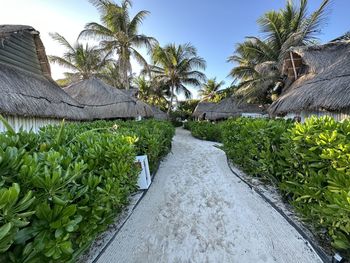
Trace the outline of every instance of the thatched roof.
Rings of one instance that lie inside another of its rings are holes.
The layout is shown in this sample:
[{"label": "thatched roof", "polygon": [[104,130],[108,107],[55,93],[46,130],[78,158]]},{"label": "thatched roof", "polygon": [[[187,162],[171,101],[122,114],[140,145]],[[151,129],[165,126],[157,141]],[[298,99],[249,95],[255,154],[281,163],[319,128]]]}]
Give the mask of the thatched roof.
[{"label": "thatched roof", "polygon": [[65,118],[71,120],[83,120],[88,118],[81,105],[60,89],[52,79],[45,74],[40,65],[41,61],[48,61],[43,46],[38,44],[40,41],[39,33],[29,26],[2,25],[0,29],[0,113],[13,116],[55,118],[60,119]]},{"label": "thatched roof", "polygon": [[258,113],[262,114],[264,112],[260,106],[254,104],[250,104],[244,103],[239,101],[233,97],[228,97],[217,103],[200,102],[197,107],[193,115],[195,117],[199,118],[203,117],[205,112],[205,119],[211,120],[215,120],[226,119],[230,117],[234,117],[241,116],[242,113]]},{"label": "thatched roof", "polygon": [[156,106],[151,106],[152,112],[153,110],[154,118],[154,119],[161,120],[168,120],[168,115],[159,108]]},{"label": "thatched roof", "polygon": [[51,80],[51,71],[49,62],[45,50],[44,46],[40,38],[40,33],[30,26],[20,25],[0,25],[0,60],[4,63],[38,74],[42,74]]},{"label": "thatched roof", "polygon": [[135,98],[137,98],[137,95],[139,90],[136,88],[132,88],[128,89],[121,89],[122,93],[123,92],[128,96]]},{"label": "thatched roof", "polygon": [[202,117],[204,113],[209,112],[212,107],[216,105],[215,103],[208,102],[202,101],[200,102],[199,102],[194,111],[192,115],[193,117],[197,118]]},{"label": "thatched roof", "polygon": [[106,119],[129,118],[134,118],[140,116],[145,117],[149,117],[153,116],[152,109],[146,104],[128,96],[120,90],[113,87],[96,78],[91,78],[71,85],[63,90],[83,105],[93,119]]},{"label": "thatched roof", "polygon": [[279,99],[272,104],[269,109],[269,113],[273,115],[281,115],[289,112],[314,111],[322,110],[331,111],[340,111],[350,108],[350,41],[340,41],[317,46],[303,47],[295,48],[291,50],[302,57],[305,73],[300,77],[288,88],[283,92]]}]

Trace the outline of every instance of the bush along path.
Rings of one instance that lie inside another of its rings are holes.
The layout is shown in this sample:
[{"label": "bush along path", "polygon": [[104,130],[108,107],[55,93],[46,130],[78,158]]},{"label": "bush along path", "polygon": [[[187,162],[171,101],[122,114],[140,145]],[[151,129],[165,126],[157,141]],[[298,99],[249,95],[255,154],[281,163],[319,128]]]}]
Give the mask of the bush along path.
[{"label": "bush along path", "polygon": [[172,152],[161,164],[152,186],[118,234],[114,240],[100,257],[98,262],[102,263],[115,262],[294,262],[322,262],[312,248],[285,219],[246,185],[232,174],[227,164],[225,153],[210,142],[197,140],[191,136],[189,132],[179,128],[174,138]]},{"label": "bush along path", "polygon": [[137,191],[137,177],[139,169],[135,162],[136,155],[145,154],[149,156],[151,171],[155,169],[159,160],[169,152],[174,129],[170,123],[153,121],[130,122],[113,122],[100,121],[91,123],[70,124],[43,128],[39,134],[28,132],[15,133],[8,125],[8,132],[0,135],[0,262],[24,262],[28,263],[47,262],[75,262],[81,253],[87,249],[96,236],[105,231],[127,204],[131,193]]}]

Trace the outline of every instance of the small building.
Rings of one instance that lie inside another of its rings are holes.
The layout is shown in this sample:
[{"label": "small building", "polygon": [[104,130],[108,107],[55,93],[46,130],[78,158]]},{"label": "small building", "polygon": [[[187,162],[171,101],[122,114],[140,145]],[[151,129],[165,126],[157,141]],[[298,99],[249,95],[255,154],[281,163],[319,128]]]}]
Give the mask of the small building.
[{"label": "small building", "polygon": [[[0,113],[17,132],[20,129],[37,131],[40,127],[50,124],[58,124],[64,119],[74,121],[87,120],[89,117],[80,104],[69,96],[52,80],[51,75],[50,67],[39,32],[30,26],[14,25],[0,25]],[[6,129],[0,121],[0,133]]]},{"label": "small building", "polygon": [[159,107],[155,106],[152,105],[151,108],[153,112],[154,116],[154,119],[159,120],[167,120],[169,119],[167,113],[163,112]]},{"label": "small building", "polygon": [[211,108],[215,106],[217,104],[210,102],[203,101],[199,102],[191,116],[198,120],[202,120],[206,119],[206,116],[209,111],[210,113]]},{"label": "small building", "polygon": [[255,118],[260,117],[264,117],[264,113],[262,107],[258,105],[254,104],[249,104],[237,101],[234,97],[229,97],[224,99],[218,103],[213,103],[203,102],[199,103],[193,114],[194,117],[201,120],[210,120],[214,121],[227,119],[233,117],[250,117]]},{"label": "small building", "polygon": [[285,86],[279,98],[270,106],[268,110],[271,116],[279,116],[287,118],[293,118],[297,117],[304,121],[306,117],[328,115],[333,117],[337,120],[341,120],[350,117],[350,41],[347,37],[343,37],[323,45],[316,45],[292,48],[284,60],[283,71],[286,77]]},{"label": "small building", "polygon": [[95,120],[100,119],[132,119],[142,117],[142,118],[153,117],[153,110],[145,103],[127,95],[122,91],[107,84],[98,78],[92,77],[93,78],[82,80],[63,89],[70,96],[79,102],[87,112],[90,117]]}]

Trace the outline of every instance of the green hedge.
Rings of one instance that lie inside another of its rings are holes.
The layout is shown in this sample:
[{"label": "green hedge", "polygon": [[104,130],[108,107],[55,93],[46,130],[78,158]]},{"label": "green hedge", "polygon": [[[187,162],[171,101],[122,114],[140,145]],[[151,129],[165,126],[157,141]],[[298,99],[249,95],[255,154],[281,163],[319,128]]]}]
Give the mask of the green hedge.
[{"label": "green hedge", "polygon": [[170,123],[153,121],[133,122],[110,122],[101,121],[92,123],[68,124],[60,127],[52,126],[42,129],[39,134],[28,132],[15,133],[11,131],[0,135],[0,262],[75,262],[77,257],[87,248],[98,234],[103,232],[127,203],[129,195],[137,189],[137,176],[140,170],[134,161],[137,154],[148,154],[153,172],[160,158],[169,152],[174,129]]},{"label": "green hedge", "polygon": [[248,174],[259,177],[266,181],[272,182],[279,187],[282,193],[296,209],[304,220],[311,223],[322,236],[325,230],[335,249],[343,251],[346,256],[350,257],[350,121],[337,122],[327,116],[323,118],[311,118],[303,124],[294,124],[290,121],[280,120],[258,119],[241,118],[229,120],[213,128],[215,124],[189,123],[188,127],[195,137],[212,140],[209,135],[212,130],[220,129],[224,148],[229,158],[238,166]]},{"label": "green hedge", "polygon": [[185,129],[190,130],[192,135],[197,138],[204,140],[219,142],[221,142],[222,138],[221,137],[221,128],[220,124],[217,124],[205,121],[201,122],[191,121],[187,122],[185,122],[184,127]]}]

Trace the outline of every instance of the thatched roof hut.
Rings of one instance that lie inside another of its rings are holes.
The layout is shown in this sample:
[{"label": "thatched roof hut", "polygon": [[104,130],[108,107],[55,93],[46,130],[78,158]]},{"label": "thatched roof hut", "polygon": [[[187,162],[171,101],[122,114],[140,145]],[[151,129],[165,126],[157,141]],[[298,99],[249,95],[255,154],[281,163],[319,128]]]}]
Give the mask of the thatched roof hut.
[{"label": "thatched roof hut", "polygon": [[[298,62],[298,70],[293,70],[297,78],[290,86],[285,88],[278,100],[270,106],[269,111],[270,115],[284,115],[288,113],[292,113],[308,115],[312,113],[331,112],[349,112],[350,106],[350,40],[343,41],[331,42],[327,44],[314,46],[293,48],[291,51],[294,57],[300,57],[300,62]],[[290,71],[286,65],[285,70]]]},{"label": "thatched roof hut", "polygon": [[38,129],[35,125],[40,119],[40,123],[43,124],[43,119],[55,119],[82,120],[89,118],[81,105],[69,96],[61,89],[56,84],[51,78],[50,68],[43,44],[40,39],[39,32],[29,26],[5,25],[0,25],[0,113],[6,117],[11,116],[18,125],[30,129],[31,125],[34,130]]},{"label": "thatched roof hut", "polygon": [[152,112],[153,110],[154,118],[154,119],[159,120],[168,120],[168,115],[159,108],[160,107],[155,106],[151,106]]},{"label": "thatched roof hut", "polygon": [[[201,118],[209,120],[219,120],[226,119],[231,117],[248,116],[263,115],[263,110],[259,105],[251,104],[244,103],[239,101],[233,97],[229,97],[224,99],[218,103],[213,103],[203,102],[199,103],[193,115],[195,117],[201,119]],[[197,109],[199,105],[203,105],[198,109]]]},{"label": "thatched roof hut", "polygon": [[125,90],[127,89],[121,89],[122,93],[123,92],[128,96],[133,98],[137,98],[138,96],[138,92],[140,91],[136,88],[128,88],[130,89]]},{"label": "thatched roof hut", "polygon": [[210,102],[203,101],[199,102],[194,111],[192,115],[193,117],[197,118],[201,118],[205,117],[203,115],[210,111],[212,107],[213,107],[217,104]]},{"label": "thatched roof hut", "polygon": [[120,90],[108,85],[101,80],[94,77],[89,79],[80,81],[80,82],[73,84],[66,88],[64,88],[64,91],[83,105],[93,119],[107,119],[130,118],[135,118],[139,116],[144,117],[152,117],[153,115],[152,109],[146,104],[127,95]]}]

